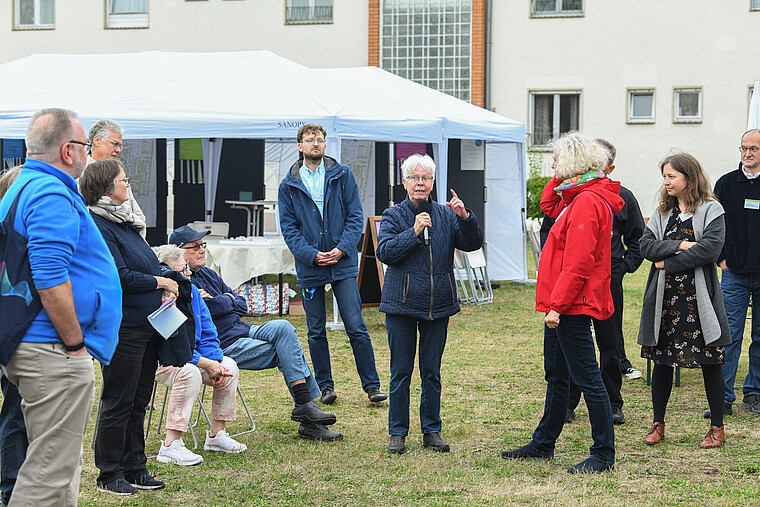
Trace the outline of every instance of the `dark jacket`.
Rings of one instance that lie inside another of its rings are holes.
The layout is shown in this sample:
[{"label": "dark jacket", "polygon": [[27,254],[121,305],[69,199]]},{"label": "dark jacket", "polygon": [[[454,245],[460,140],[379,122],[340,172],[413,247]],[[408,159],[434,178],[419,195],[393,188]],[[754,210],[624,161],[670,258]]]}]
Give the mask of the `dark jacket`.
[{"label": "dark jacket", "polygon": [[158,362],[162,365],[180,367],[193,360],[195,343],[195,328],[196,324],[193,304],[193,287],[190,281],[181,274],[168,268],[165,264],[161,264],[162,276],[174,280],[178,285],[179,295],[175,303],[177,308],[188,318],[170,338],[159,341]]},{"label": "dark jacket", "polygon": [[432,320],[453,315],[459,311],[453,268],[454,247],[466,251],[475,251],[483,245],[482,232],[474,214],[466,219],[460,218],[446,206],[431,201],[431,211],[430,246],[425,246],[420,237],[415,235],[413,227],[418,208],[408,199],[384,211],[378,236],[377,258],[386,265],[380,308],[380,312],[413,317],[419,319]]},{"label": "dark jacket", "polygon": [[213,297],[204,299],[217,330],[221,348],[224,349],[242,337],[248,337],[251,325],[242,321],[239,317],[247,314],[247,304],[242,296],[234,294],[231,288],[225,284],[222,278],[210,268],[204,267],[190,277],[192,282],[196,287],[204,290]]},{"label": "dark jacket", "polygon": [[717,198],[725,210],[725,221],[726,227],[725,242],[717,262],[725,260],[729,269],[737,273],[760,273],[760,210],[745,209],[745,199],[760,200],[760,179],[749,179],[745,176],[740,163],[738,169],[725,174],[716,182],[714,191]]},{"label": "dark jacket", "polygon": [[[304,160],[297,160],[279,186],[278,203],[281,229],[285,240],[295,259],[298,285],[303,288],[312,288],[335,281],[358,276],[358,258],[357,247],[363,228],[363,212],[357,184],[349,167],[341,164],[329,157],[324,157],[325,173],[324,207],[322,216],[301,179],[299,172]],[[329,251],[336,247],[346,254],[335,264],[330,266],[318,266],[314,262],[317,253]]]},{"label": "dark jacket", "polygon": [[156,276],[162,276],[157,257],[150,247],[135,229],[125,223],[116,223],[92,213],[93,220],[101,232],[109,248],[114,260],[118,271],[122,289],[122,304],[123,316],[121,326],[126,327],[149,326],[147,316],[161,306],[162,291],[157,288]]},{"label": "dark jacket", "polygon": [[622,209],[624,203],[619,194],[619,183],[611,181],[606,177],[590,181],[577,187],[564,189],[560,198],[554,189],[562,183],[556,176],[550,179],[542,192],[541,207],[544,212],[558,219],[552,228],[540,258],[536,295],[536,311],[547,312],[553,310],[562,315],[586,315],[599,320],[607,319],[614,313],[614,306],[610,290],[611,270],[610,249],[613,214]]},{"label": "dark jacket", "polygon": [[[624,201],[624,207],[614,215],[611,245],[611,262],[612,276],[617,275],[621,277],[626,273],[632,273],[636,271],[643,261],[643,257],[640,252],[639,241],[644,231],[645,223],[638,203],[632,192],[621,185],[620,190],[620,196]],[[542,249],[555,219],[545,216],[542,222],[540,236]]]}]

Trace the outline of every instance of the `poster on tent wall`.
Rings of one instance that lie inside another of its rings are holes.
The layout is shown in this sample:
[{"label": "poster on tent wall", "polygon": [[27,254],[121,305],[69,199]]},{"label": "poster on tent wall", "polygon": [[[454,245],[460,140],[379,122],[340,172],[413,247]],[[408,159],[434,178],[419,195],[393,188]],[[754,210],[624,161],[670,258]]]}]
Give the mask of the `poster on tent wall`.
[{"label": "poster on tent wall", "polygon": [[357,183],[365,217],[375,215],[375,143],[372,141],[364,141],[341,139],[341,163],[349,166],[353,173]]},{"label": "poster on tent wall", "polygon": [[146,217],[147,227],[156,227],[156,151],[155,140],[126,140],[119,157],[124,166],[129,179],[131,189]]},{"label": "poster on tent wall", "polygon": [[399,142],[395,144],[395,161],[396,173],[395,184],[401,184],[403,176],[401,173],[401,166],[407,157],[413,154],[421,154],[423,155],[427,153],[427,145],[424,143],[403,143]]},{"label": "poster on tent wall", "polygon": [[481,140],[469,140],[463,139],[460,144],[461,164],[461,171],[481,171],[485,170],[485,158],[486,154],[485,149],[485,142]]}]

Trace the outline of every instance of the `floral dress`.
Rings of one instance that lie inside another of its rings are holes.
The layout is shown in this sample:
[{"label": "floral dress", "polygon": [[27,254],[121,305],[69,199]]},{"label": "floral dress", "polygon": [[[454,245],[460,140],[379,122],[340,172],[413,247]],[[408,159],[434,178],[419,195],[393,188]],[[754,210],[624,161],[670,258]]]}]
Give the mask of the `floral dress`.
[{"label": "floral dress", "polygon": [[[697,367],[703,364],[724,364],[724,346],[706,347],[704,342],[698,313],[694,269],[679,273],[666,274],[661,324],[657,346],[642,346],[641,357],[653,360],[656,364],[668,366]],[[694,231],[691,217],[682,222],[679,218],[680,211],[676,205],[667,223],[664,239],[669,240],[695,241]]]}]

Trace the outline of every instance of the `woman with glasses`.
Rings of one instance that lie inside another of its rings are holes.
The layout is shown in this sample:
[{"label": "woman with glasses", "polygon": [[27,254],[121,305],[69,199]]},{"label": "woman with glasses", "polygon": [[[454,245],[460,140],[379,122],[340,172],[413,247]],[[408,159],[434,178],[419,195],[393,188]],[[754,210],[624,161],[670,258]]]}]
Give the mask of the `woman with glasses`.
[{"label": "woman with glasses", "polygon": [[[120,276],[123,294],[123,317],[119,333],[119,341],[111,363],[102,368],[101,406],[95,446],[95,462],[100,471],[97,482],[98,490],[118,495],[131,495],[142,489],[159,489],[165,487],[164,483],[153,478],[147,469],[144,448],[143,420],[150,397],[158,360],[158,347],[163,339],[148,322],[147,316],[161,306],[165,297],[176,298],[178,294],[177,282],[163,276],[156,256],[140,234],[146,224],[123,205],[128,199],[128,180],[123,165],[118,160],[106,159],[90,164],[79,181],[80,189],[94,220],[110,249]],[[103,306],[112,303],[102,300]]]},{"label": "woman with glasses", "polygon": [[448,452],[451,448],[441,437],[442,421],[440,415],[441,382],[440,377],[441,360],[446,341],[449,318],[459,311],[453,268],[454,248],[472,252],[482,246],[482,232],[475,216],[451,190],[453,198],[444,205],[430,200],[434,180],[435,164],[428,155],[412,155],[402,163],[403,183],[409,195],[404,201],[384,211],[378,236],[377,258],[387,265],[382,293],[380,311],[386,313],[386,325],[391,356],[390,364],[389,453],[402,454],[406,451],[405,442],[409,429],[410,386],[419,333],[419,362],[421,381],[420,420],[424,447],[440,452]]},{"label": "woman with glasses", "polygon": [[724,379],[722,370],[725,348],[731,340],[716,264],[723,248],[725,232],[724,209],[714,196],[700,163],[691,155],[680,153],[668,157],[660,163],[663,182],[658,207],[652,214],[640,242],[641,252],[652,264],[644,295],[638,339],[643,357],[654,361],[651,389],[653,409],[653,423],[643,442],[648,445],[658,445],[665,437],[665,414],[672,388],[674,367],[701,367],[710,411],[710,429],[699,447],[706,448],[721,447],[725,438],[723,421],[724,405]]},{"label": "woman with glasses", "polygon": [[236,394],[239,372],[236,362],[223,354],[215,325],[198,288],[188,282],[192,272],[185,260],[185,250],[174,245],[166,244],[154,249],[161,266],[182,274],[192,291],[190,304],[194,320],[194,349],[192,359],[183,366],[161,365],[156,372],[156,380],[171,388],[167,409],[166,437],[161,446],[157,460],[163,463],[172,463],[182,466],[195,465],[203,462],[203,457],[188,449],[181,438],[188,427],[193,406],[203,384],[213,387],[210,431],[206,431],[205,450],[233,453],[245,452],[247,446],[233,439],[226,431],[226,422],[236,419]]}]

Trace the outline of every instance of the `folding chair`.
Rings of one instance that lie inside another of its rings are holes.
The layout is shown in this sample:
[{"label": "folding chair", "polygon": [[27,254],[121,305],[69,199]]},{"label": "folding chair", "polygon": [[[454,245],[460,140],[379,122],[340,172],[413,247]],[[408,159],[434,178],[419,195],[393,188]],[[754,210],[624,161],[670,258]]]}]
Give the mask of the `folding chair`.
[{"label": "folding chair", "polygon": [[[253,417],[245,400],[241,389],[238,383],[237,389],[237,393],[251,425],[250,429],[230,435],[232,437],[238,436],[254,432],[256,427]],[[210,419],[203,405],[203,400],[205,396],[206,385],[204,383],[199,398],[199,402],[200,408],[195,421],[191,426],[194,426],[198,424],[202,412],[209,426],[211,425]]]},{"label": "folding chair", "polygon": [[207,230],[211,232],[204,238],[213,240],[222,239],[226,239],[229,234],[229,222],[215,222],[195,221],[186,225],[194,229],[200,231]]}]

